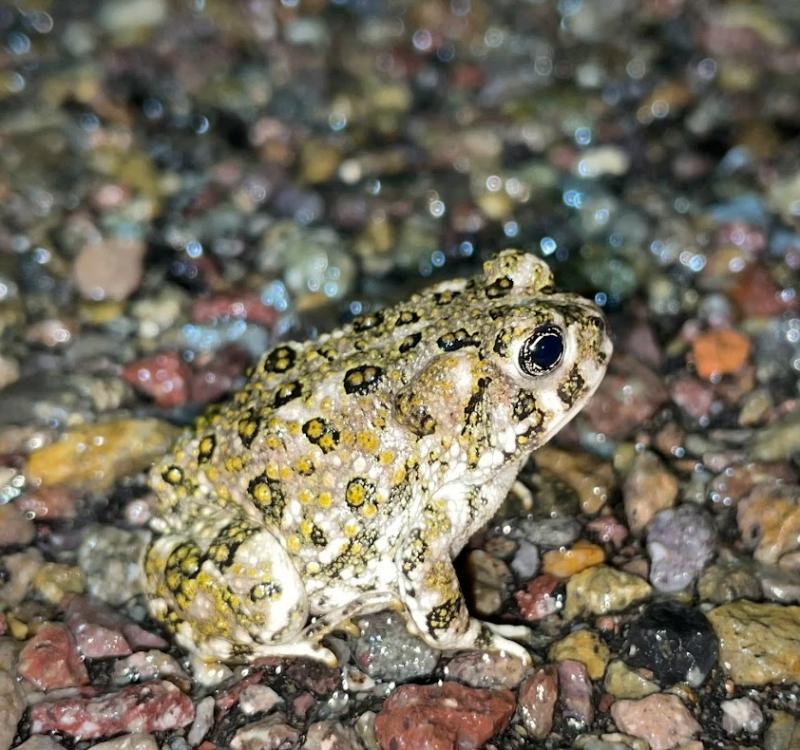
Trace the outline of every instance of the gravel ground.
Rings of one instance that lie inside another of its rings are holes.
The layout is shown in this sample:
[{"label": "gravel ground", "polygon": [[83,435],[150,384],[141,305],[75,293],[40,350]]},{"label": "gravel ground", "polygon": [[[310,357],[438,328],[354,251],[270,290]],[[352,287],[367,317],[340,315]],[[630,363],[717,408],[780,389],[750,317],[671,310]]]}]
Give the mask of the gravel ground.
[{"label": "gravel ground", "polygon": [[[406,750],[581,748],[585,750],[739,748],[788,750],[800,744],[800,300],[800,4],[784,1],[663,0],[330,0],[21,0],[0,6],[0,748]],[[606,380],[583,414],[531,460],[495,522],[473,538],[457,564],[474,613],[497,622],[530,625],[532,669],[509,657],[474,652],[443,656],[407,633],[397,615],[379,614],[361,621],[361,634],[337,634],[329,640],[343,665],[338,670],[299,660],[258,662],[212,690],[196,683],[180,649],[146,615],[138,573],[153,500],[143,474],[185,424],[241,384],[244,370],[267,347],[290,336],[308,337],[400,298],[431,280],[472,273],[484,258],[509,245],[532,251],[552,264],[559,286],[593,297],[609,316],[616,350]]]}]

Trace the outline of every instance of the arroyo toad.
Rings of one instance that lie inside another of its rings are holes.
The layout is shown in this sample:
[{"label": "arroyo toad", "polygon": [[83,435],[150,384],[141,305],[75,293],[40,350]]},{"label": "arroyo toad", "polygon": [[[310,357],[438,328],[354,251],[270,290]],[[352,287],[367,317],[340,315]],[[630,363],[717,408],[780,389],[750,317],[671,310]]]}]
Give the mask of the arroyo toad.
[{"label": "arroyo toad", "polygon": [[177,443],[173,454],[153,470],[151,482],[159,497],[157,535],[145,554],[145,581],[152,612],[200,662],[243,661],[265,655],[332,657],[319,640],[350,617],[394,606],[404,611],[410,629],[440,649],[484,648],[526,653],[492,627],[469,616],[451,561],[472,534],[492,517],[530,453],[549,439],[577,413],[600,382],[612,350],[602,315],[592,303],[574,295],[554,292],[549,267],[531,255],[508,249],[484,264],[483,275],[441,283],[393,307],[366,315],[316,341],[283,344],[263,355],[245,387],[227,403],[210,411]]}]

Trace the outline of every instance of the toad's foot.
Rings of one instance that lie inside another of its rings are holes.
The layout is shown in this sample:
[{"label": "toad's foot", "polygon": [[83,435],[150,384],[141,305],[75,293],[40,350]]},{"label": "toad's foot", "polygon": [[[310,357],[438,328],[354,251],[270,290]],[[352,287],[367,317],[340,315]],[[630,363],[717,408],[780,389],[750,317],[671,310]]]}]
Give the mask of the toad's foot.
[{"label": "toad's foot", "polygon": [[454,570],[449,557],[443,557],[413,560],[414,564],[401,567],[400,588],[415,630],[429,645],[442,650],[482,650],[502,652],[518,657],[526,664],[531,664],[531,657],[523,646],[505,636],[524,639],[528,636],[526,628],[519,626],[490,625],[470,616]]}]

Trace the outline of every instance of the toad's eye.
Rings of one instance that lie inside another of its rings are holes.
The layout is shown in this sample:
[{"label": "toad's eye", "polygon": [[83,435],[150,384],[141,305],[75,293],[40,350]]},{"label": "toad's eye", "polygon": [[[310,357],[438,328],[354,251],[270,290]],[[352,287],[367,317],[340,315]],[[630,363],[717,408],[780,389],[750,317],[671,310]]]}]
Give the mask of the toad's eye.
[{"label": "toad's eye", "polygon": [[553,325],[545,325],[537,328],[534,332],[522,345],[519,352],[519,364],[523,372],[532,376],[538,376],[546,374],[553,370],[561,361],[564,349],[563,337],[561,329]]}]

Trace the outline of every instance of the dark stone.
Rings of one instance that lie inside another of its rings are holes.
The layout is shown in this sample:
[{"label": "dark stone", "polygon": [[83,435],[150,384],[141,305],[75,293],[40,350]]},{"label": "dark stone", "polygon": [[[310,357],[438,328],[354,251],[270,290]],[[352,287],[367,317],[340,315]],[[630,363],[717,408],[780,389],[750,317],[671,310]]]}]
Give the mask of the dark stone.
[{"label": "dark stone", "polygon": [[718,658],[718,641],[710,623],[699,610],[672,602],[666,601],[653,603],[644,612],[630,627],[622,657],[629,666],[650,669],[661,685],[665,687],[684,681],[695,687],[701,685]]}]

